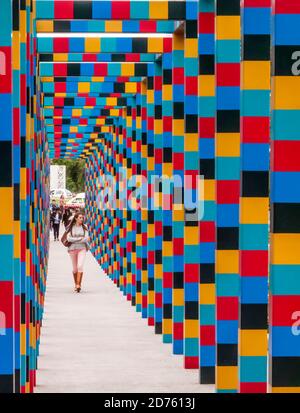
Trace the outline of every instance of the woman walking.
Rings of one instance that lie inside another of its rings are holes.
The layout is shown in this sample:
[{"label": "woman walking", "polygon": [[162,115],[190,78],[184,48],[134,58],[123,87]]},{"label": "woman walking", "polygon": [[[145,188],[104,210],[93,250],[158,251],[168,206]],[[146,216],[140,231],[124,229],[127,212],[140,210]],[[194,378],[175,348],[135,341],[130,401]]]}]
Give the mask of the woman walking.
[{"label": "woman walking", "polygon": [[81,290],[81,286],[83,274],[83,268],[87,250],[89,249],[89,241],[88,230],[86,226],[83,222],[84,218],[83,214],[76,212],[67,230],[67,239],[71,244],[68,248],[68,252],[71,258],[73,269],[73,274],[75,286],[75,291],[79,293]]},{"label": "woman walking", "polygon": [[53,224],[52,224],[54,232],[54,241],[59,241],[59,237],[60,223],[62,219],[62,214],[59,207],[58,206],[52,215]]}]

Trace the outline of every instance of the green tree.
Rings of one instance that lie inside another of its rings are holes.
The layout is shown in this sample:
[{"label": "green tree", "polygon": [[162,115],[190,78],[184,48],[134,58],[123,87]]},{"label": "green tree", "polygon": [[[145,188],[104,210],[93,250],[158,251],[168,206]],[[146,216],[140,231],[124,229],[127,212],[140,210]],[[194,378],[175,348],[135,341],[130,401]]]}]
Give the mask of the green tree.
[{"label": "green tree", "polygon": [[81,159],[54,159],[50,161],[52,165],[66,165],[66,186],[68,190],[75,193],[84,192],[85,167],[85,161]]}]

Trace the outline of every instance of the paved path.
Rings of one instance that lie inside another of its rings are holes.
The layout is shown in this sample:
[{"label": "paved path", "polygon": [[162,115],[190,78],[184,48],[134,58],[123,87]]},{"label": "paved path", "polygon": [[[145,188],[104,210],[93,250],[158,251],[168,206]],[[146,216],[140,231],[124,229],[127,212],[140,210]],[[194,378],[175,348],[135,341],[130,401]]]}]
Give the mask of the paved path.
[{"label": "paved path", "polygon": [[198,384],[198,370],[184,370],[182,356],[174,356],[171,352],[171,344],[163,344],[161,336],[154,334],[153,327],[148,327],[147,322],[130,304],[108,277],[107,278],[90,252],[87,257],[83,285],[83,292],[79,294],[73,292],[73,283],[70,259],[65,248],[60,242],[53,242],[51,233],[51,240],[48,282],[47,286],[44,321],[43,322],[36,392],[40,393],[109,392],[113,393],[142,392],[146,393],[157,392],[213,392],[213,386],[203,386]]}]

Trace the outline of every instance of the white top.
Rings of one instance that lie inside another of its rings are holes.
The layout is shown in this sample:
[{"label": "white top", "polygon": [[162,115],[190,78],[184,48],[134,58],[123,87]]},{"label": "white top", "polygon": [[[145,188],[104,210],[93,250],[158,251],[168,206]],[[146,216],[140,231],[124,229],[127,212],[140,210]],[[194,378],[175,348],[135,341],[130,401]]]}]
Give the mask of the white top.
[{"label": "white top", "polygon": [[56,213],[56,214],[54,218],[54,222],[55,224],[59,224],[60,222],[60,217],[59,213]]},{"label": "white top", "polygon": [[69,251],[77,249],[81,249],[86,248],[86,246],[89,242],[89,236],[86,230],[83,229],[82,225],[79,225],[79,226],[75,224],[72,229],[67,235],[67,241],[71,242],[72,243],[68,250]]}]

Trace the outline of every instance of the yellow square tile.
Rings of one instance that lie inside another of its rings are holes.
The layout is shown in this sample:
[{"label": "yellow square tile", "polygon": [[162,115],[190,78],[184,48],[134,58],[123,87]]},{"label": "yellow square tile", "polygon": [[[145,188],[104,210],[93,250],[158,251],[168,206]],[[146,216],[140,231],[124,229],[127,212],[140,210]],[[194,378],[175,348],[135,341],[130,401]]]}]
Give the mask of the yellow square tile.
[{"label": "yellow square tile", "polygon": [[175,305],[179,306],[184,304],[184,290],[182,289],[173,289],[173,305]]},{"label": "yellow square tile", "polygon": [[159,53],[163,52],[163,38],[154,38],[149,37],[148,40],[148,53]]},{"label": "yellow square tile", "polygon": [[[51,20],[38,20],[37,19],[36,24],[37,33],[52,33],[54,30],[54,22]],[[21,11],[21,12],[24,18],[25,14],[24,11]]]},{"label": "yellow square tile", "polygon": [[243,61],[242,64],[242,88],[246,90],[269,90],[271,86],[271,62],[267,61]]},{"label": "yellow square tile", "polygon": [[100,38],[86,38],[85,41],[85,52],[88,53],[98,53],[101,51],[100,48]]},{"label": "yellow square tile", "polygon": [[105,78],[103,77],[98,76],[94,76],[93,78],[92,76],[92,82],[104,82],[105,80]]},{"label": "yellow square tile", "polygon": [[215,304],[216,296],[215,289],[215,285],[213,284],[200,284],[200,303],[204,305],[206,305]]},{"label": "yellow square tile", "polygon": [[149,104],[153,104],[154,102],[154,92],[153,90],[149,90],[147,93],[147,103]]},{"label": "yellow square tile", "polygon": [[12,34],[12,69],[15,70],[20,70],[20,40],[19,31],[13,31]]},{"label": "yellow square tile", "polygon": [[82,116],[82,110],[80,109],[73,109],[72,113],[74,117],[78,117]]},{"label": "yellow square tile", "polygon": [[300,92],[300,77],[294,76],[275,76],[273,81],[274,83],[274,95],[273,93],[274,109],[296,110],[300,108],[300,102],[299,98]]},{"label": "yellow square tile", "polygon": [[198,152],[199,142],[198,134],[194,133],[186,133],[185,136],[184,143],[184,147],[185,151],[187,151]]},{"label": "yellow square tile", "polygon": [[60,54],[54,54],[53,57],[53,61],[58,62],[68,62],[69,58],[68,54],[62,53],[58,53]]},{"label": "yellow square tile", "polygon": [[198,58],[199,51],[198,48],[198,39],[185,38],[185,49],[184,54],[186,58]]},{"label": "yellow square tile", "polygon": [[267,356],[268,346],[268,339],[266,330],[239,330],[239,340],[240,356]]},{"label": "yellow square tile", "polygon": [[142,300],[142,294],[140,292],[136,292],[136,302],[137,306],[139,304],[141,304]]},{"label": "yellow square tile", "polygon": [[21,200],[25,200],[27,195],[26,194],[26,170],[25,168],[21,168],[20,171],[20,194]]},{"label": "yellow square tile", "polygon": [[184,120],[178,119],[180,120],[174,119],[173,120],[173,134],[177,136],[183,136],[184,134]]},{"label": "yellow square tile", "polygon": [[161,0],[159,2],[151,0],[149,4],[149,15],[150,19],[168,19],[168,1]]},{"label": "yellow square tile", "polygon": [[163,132],[163,125],[162,120],[158,119],[155,119],[154,122],[154,133],[158,134],[162,134]]},{"label": "yellow square tile", "polygon": [[172,319],[163,319],[162,322],[162,328],[163,334],[172,334],[172,332],[173,324]]},{"label": "yellow square tile", "polygon": [[131,262],[134,264],[136,264],[136,253],[132,253],[131,256]]},{"label": "yellow square tile", "polygon": [[175,208],[173,212],[173,220],[177,222],[184,222],[184,211],[183,206],[182,204],[178,205],[174,205],[174,209]]},{"label": "yellow square tile", "polygon": [[219,157],[236,157],[240,156],[240,134],[238,133],[220,133],[216,134],[216,155]]},{"label": "yellow square tile", "polygon": [[154,304],[154,291],[149,291],[148,289],[148,304]]},{"label": "yellow square tile", "polygon": [[216,388],[219,390],[230,390],[237,389],[238,387],[238,367],[232,366],[217,366],[216,369]]},{"label": "yellow square tile", "polygon": [[45,77],[41,77],[41,81],[44,82],[52,82],[53,84],[54,79],[53,77],[47,76],[43,76]]},{"label": "yellow square tile", "polygon": [[239,269],[239,251],[231,250],[217,250],[216,253],[216,272],[220,274],[227,274],[238,273]]},{"label": "yellow square tile", "polygon": [[110,112],[110,116],[118,116],[119,114],[119,110],[117,109],[111,109]]},{"label": "yellow square tile", "polygon": [[240,222],[243,224],[268,224],[269,220],[269,202],[268,198],[259,198],[252,197],[248,198],[241,198],[240,201],[241,205],[240,210]]},{"label": "yellow square tile", "polygon": [[[28,13],[24,10],[20,10],[20,39],[21,43],[25,43],[26,42],[26,38],[27,36],[25,28],[26,28],[26,21],[27,17],[26,13]],[[48,21],[52,24],[54,22],[50,21]]]},{"label": "yellow square tile", "polygon": [[271,234],[271,245],[270,258],[272,264],[286,264],[288,265],[299,264],[299,256],[300,238],[300,234]]},{"label": "yellow square tile", "polygon": [[122,76],[134,76],[135,72],[134,68],[134,64],[130,63],[124,63],[123,65],[122,63],[121,70]]},{"label": "yellow square tile", "polygon": [[141,246],[142,244],[142,235],[140,234],[136,234],[136,244],[137,246]]},{"label": "yellow square tile", "polygon": [[171,101],[172,99],[172,85],[163,85],[162,90],[162,99],[166,101]]},{"label": "yellow square tile", "polygon": [[78,85],[78,92],[81,93],[89,93],[90,91],[90,83],[86,82],[79,82]]},{"label": "yellow square tile", "polygon": [[185,337],[188,338],[198,338],[199,336],[199,321],[197,320],[185,320],[184,323],[184,327]]},{"label": "yellow square tile", "polygon": [[162,171],[164,175],[165,175],[170,179],[172,177],[173,171],[172,163],[163,163],[162,167]]},{"label": "yellow square tile", "polygon": [[215,180],[204,180],[204,184],[203,182],[204,188],[204,200],[209,201],[214,201],[216,198],[216,185]]},{"label": "yellow square tile", "polygon": [[142,283],[147,283],[148,281],[148,271],[142,271],[142,273],[141,277]]},{"label": "yellow square tile", "polygon": [[13,189],[11,188],[0,187],[1,210],[2,211],[1,215],[0,226],[0,234],[3,235],[9,235],[13,234]]},{"label": "yellow square tile", "polygon": [[14,258],[20,258],[20,221],[14,221]]},{"label": "yellow square tile", "polygon": [[20,333],[21,343],[20,347],[21,355],[25,355],[26,353],[26,336],[27,338],[26,326],[25,324],[21,324],[20,329]]},{"label": "yellow square tile", "polygon": [[162,279],[162,275],[163,273],[162,268],[162,264],[155,264],[154,274],[154,278],[157,279]]},{"label": "yellow square tile", "polygon": [[122,31],[122,21],[111,21],[107,20],[109,21],[105,21],[105,31],[108,32],[117,33],[121,33]]},{"label": "yellow square tile", "polygon": [[213,75],[200,75],[199,78],[199,96],[211,96],[209,97],[215,96],[215,86],[216,88],[215,76]]},{"label": "yellow square tile", "polygon": [[241,25],[240,16],[217,16],[216,19],[216,36],[217,40],[239,40],[241,37]]},{"label": "yellow square tile", "polygon": [[184,230],[184,237],[186,245],[198,245],[199,243],[199,231],[198,227],[190,227],[186,226]]},{"label": "yellow square tile", "polygon": [[137,86],[135,82],[126,82],[125,85],[125,93],[136,93],[137,90]]},{"label": "yellow square tile", "polygon": [[137,152],[137,146],[135,141],[132,141],[131,148],[132,152],[135,153]]},{"label": "yellow square tile", "polygon": [[148,224],[148,237],[151,238],[155,238],[155,233],[154,224]]}]

